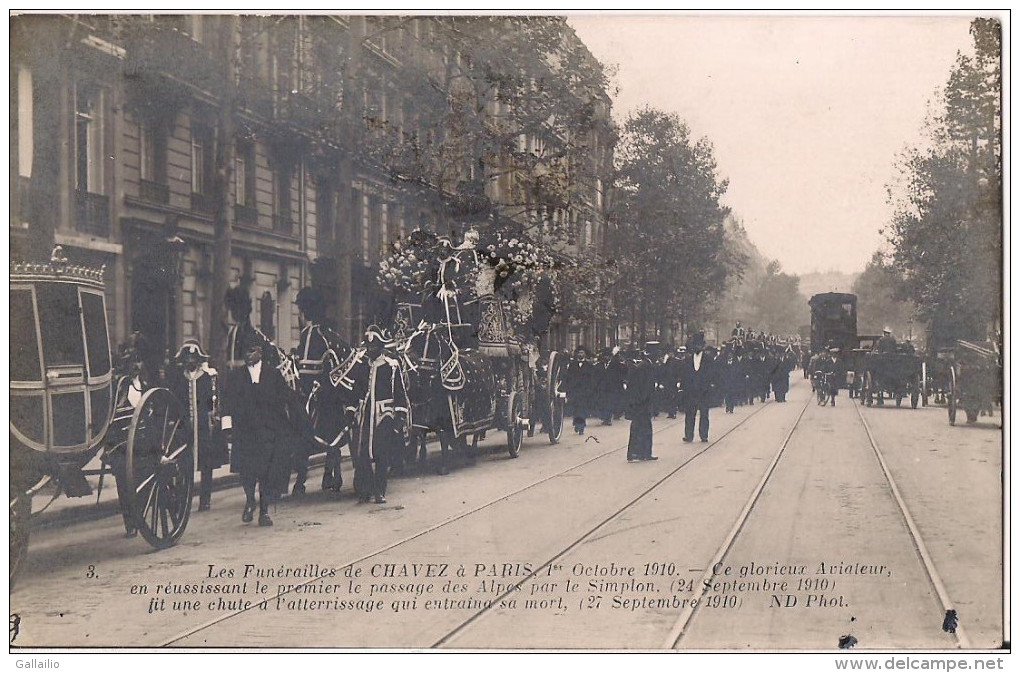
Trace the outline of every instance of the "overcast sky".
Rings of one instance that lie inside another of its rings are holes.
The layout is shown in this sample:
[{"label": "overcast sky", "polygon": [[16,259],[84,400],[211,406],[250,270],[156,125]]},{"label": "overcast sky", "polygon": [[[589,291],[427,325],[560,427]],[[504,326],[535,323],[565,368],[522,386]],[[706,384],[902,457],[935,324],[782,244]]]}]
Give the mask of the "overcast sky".
[{"label": "overcast sky", "polygon": [[601,63],[618,66],[614,116],[622,122],[627,113],[646,104],[678,114],[689,123],[695,137],[707,136],[714,144],[720,175],[731,180],[724,201],[744,223],[753,242],[768,257],[778,259],[786,272],[860,271],[884,239],[878,230],[890,219],[885,186],[894,179],[896,157],[906,143],[918,140],[930,98],[947,80],[958,50],[970,52],[969,17],[699,16],[574,16],[568,20]]}]

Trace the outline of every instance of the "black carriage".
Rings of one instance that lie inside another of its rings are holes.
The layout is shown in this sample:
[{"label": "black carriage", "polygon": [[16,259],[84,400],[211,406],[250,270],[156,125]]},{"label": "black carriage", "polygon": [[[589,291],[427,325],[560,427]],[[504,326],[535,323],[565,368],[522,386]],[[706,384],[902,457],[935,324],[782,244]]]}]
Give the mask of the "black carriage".
[{"label": "black carriage", "polygon": [[968,425],[976,423],[980,414],[992,415],[995,405],[1001,405],[1003,393],[1002,382],[1002,364],[1001,353],[995,342],[975,342],[959,340],[955,349],[941,353],[948,379],[946,400],[950,424],[955,425],[958,411],[964,411]]},{"label": "black carriage", "polygon": [[[93,491],[86,477],[114,472],[125,518],[154,548],[170,547],[180,539],[188,522],[194,480],[195,446],[183,407],[165,387],[138,388],[130,376],[118,378],[114,372],[107,326],[103,276],[105,270],[71,265],[57,251],[49,264],[12,263],[10,280],[11,362],[10,391],[10,576],[13,580],[27,552],[33,496],[54,485],[54,496],[84,497]],[[86,468],[99,455],[102,468]]]},{"label": "black carriage", "polygon": [[812,296],[809,302],[811,314],[810,337],[810,350],[812,354],[823,352],[832,347],[838,347],[844,353],[858,347],[857,334],[857,295],[846,293],[822,293]]},{"label": "black carriage", "polygon": [[895,352],[870,352],[863,356],[863,375],[860,395],[867,406],[882,405],[886,398],[894,400],[897,406],[901,406],[903,400],[909,398],[911,407],[916,409],[922,398],[927,405],[927,396],[924,384],[924,374],[922,358],[907,346],[899,346]]}]

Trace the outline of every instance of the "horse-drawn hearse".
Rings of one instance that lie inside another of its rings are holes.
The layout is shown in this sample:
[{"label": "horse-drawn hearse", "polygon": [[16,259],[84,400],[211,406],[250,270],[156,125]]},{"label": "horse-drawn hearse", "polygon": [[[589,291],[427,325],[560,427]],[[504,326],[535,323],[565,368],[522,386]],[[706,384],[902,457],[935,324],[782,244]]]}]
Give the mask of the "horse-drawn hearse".
[{"label": "horse-drawn hearse", "polygon": [[[87,477],[97,475],[114,474],[125,521],[156,549],[172,546],[182,537],[189,519],[194,478],[196,444],[183,407],[167,388],[140,386],[138,376],[115,374],[108,332],[102,269],[70,264],[58,246],[49,263],[12,262],[10,272],[10,541],[10,576],[13,580],[27,552],[33,497],[49,487],[54,499],[60,496],[83,497],[93,493]],[[99,456],[101,467],[86,469]]]}]

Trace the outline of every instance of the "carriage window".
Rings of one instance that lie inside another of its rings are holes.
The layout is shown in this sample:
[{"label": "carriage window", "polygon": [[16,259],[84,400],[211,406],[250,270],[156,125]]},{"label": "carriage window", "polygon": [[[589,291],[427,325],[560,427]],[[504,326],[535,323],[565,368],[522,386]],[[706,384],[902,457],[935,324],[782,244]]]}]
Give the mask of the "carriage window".
[{"label": "carriage window", "polygon": [[10,294],[10,380],[15,381],[41,381],[41,375],[36,328],[36,322],[31,291],[27,289],[11,289]]},{"label": "carriage window", "polygon": [[78,302],[77,286],[63,283],[41,285],[37,290],[40,329],[42,338],[44,359],[47,367],[75,365],[82,366],[84,362],[84,352]]},{"label": "carriage window", "polygon": [[102,376],[110,372],[111,368],[111,363],[105,311],[103,297],[97,294],[81,292],[81,302],[85,327],[86,345],[88,355],[89,375],[93,377]]}]

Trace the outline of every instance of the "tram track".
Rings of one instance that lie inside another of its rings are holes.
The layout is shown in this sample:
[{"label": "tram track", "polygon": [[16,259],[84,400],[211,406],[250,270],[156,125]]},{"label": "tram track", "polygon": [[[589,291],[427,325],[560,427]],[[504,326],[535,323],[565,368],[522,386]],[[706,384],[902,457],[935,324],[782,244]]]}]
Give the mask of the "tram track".
[{"label": "tram track", "polygon": [[[909,533],[913,547],[919,558],[929,581],[942,607],[944,616],[944,624],[955,620],[957,613],[943,581],[925,544],[881,450],[868,423],[861,410],[861,405],[854,400],[855,411],[865,430],[872,450],[890,488],[892,496],[895,501]],[[971,644],[962,625],[956,624],[951,631],[962,649],[969,649]]]},{"label": "tram track", "polygon": [[759,413],[772,404],[771,401],[761,405],[735,425],[728,429],[705,447],[695,453],[628,502],[619,507],[593,527],[575,539],[551,558],[535,568],[531,573],[513,584],[499,596],[492,600],[489,606],[480,610],[459,624],[431,645],[432,649],[444,646],[486,615],[491,613],[493,608],[503,599],[517,591],[526,583],[533,580],[543,571],[589,539],[596,533],[654,492],[709,450],[717,445]]},{"label": "tram track", "polygon": [[[702,599],[707,591],[714,567],[721,563],[732,548],[782,458],[806,411],[815,399],[810,397],[777,450],[758,484],[746,501],[732,528],[710,561],[698,585],[701,589],[696,594],[697,599],[683,609],[663,643],[663,649],[678,649],[703,603]],[[943,611],[943,630],[952,618],[955,622],[956,612],[943,582],[925,545],[867,421],[857,401],[852,400],[856,415],[865,431],[871,449],[880,468],[901,516],[912,545]],[[949,632],[953,634],[960,648],[968,649],[972,646],[962,626],[955,624]]]},{"label": "tram track", "polygon": [[[344,563],[332,567],[338,572],[386,553],[471,516],[585,466],[627,449],[627,445],[623,444],[595,455],[577,463],[467,510],[450,516],[445,519]],[[183,631],[160,643],[159,647],[169,647],[213,627],[257,609],[257,604],[249,607],[223,613],[212,619]],[[709,443],[672,471],[667,477],[674,474],[714,446],[728,434],[744,424],[772,403],[768,403],[760,406],[718,438]],[[317,578],[312,578],[295,585],[281,596],[293,592],[321,580]],[[682,419],[656,428],[656,434],[667,431],[683,423]],[[521,583],[528,579],[524,578]]]}]

